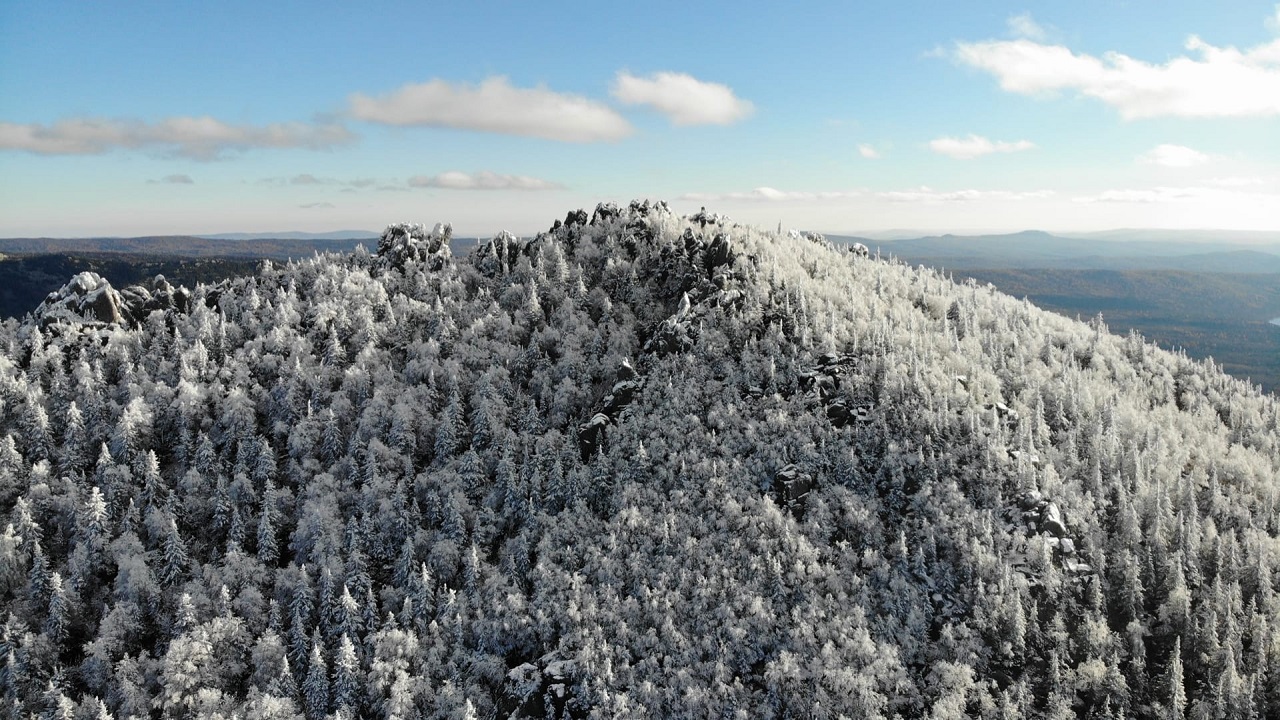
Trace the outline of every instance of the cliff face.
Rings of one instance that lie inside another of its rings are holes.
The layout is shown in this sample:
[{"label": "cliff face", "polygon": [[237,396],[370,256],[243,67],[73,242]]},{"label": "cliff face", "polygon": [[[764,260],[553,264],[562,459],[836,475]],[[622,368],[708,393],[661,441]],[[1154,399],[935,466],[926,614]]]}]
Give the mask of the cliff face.
[{"label": "cliff face", "polygon": [[191,291],[188,303],[132,304],[131,322],[108,322],[87,298],[112,295],[82,276],[50,306],[81,298],[64,322],[0,326],[0,501],[10,523],[0,542],[4,698],[19,716],[66,708],[86,716],[436,716],[879,717],[1164,716],[1181,707],[1259,716],[1280,710],[1280,602],[1274,594],[1280,418],[1275,401],[1209,367],[933,273],[834,248],[818,235],[766,233],[705,212],[680,218],[658,202],[574,212],[534,239],[500,235],[463,258],[448,253],[448,227],[390,226],[372,255],[325,256]]}]

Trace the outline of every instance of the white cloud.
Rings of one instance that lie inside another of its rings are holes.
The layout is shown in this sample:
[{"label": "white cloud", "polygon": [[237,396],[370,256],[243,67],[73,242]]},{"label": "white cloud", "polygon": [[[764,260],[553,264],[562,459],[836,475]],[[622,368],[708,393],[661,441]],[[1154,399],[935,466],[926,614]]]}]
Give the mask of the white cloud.
[{"label": "white cloud", "polygon": [[153,184],[180,184],[187,185],[194,184],[194,180],[189,175],[183,174],[170,174],[158,180],[149,180],[148,183]]},{"label": "white cloud", "polygon": [[1033,40],[1044,40],[1046,36],[1046,30],[1033,20],[1029,12],[1025,12],[1021,14],[1009,17],[1006,22],[1010,33],[1015,37]]},{"label": "white cloud", "polygon": [[687,74],[668,72],[658,72],[646,78],[636,77],[624,71],[618,73],[612,87],[612,96],[623,104],[649,106],[665,115],[677,126],[710,125],[728,125],[748,117],[755,110],[752,103],[736,97],[731,88],[722,84],[701,81]]},{"label": "white cloud", "polygon": [[905,191],[889,191],[876,193],[877,198],[893,202],[966,202],[984,200],[1020,201],[1032,199],[1043,199],[1054,195],[1052,190],[1029,191],[978,190],[972,189],[953,191],[939,191],[925,186],[916,189]]},{"label": "white cloud", "polygon": [[501,174],[485,171],[470,174],[456,171],[452,171],[433,176],[414,176],[407,181],[411,187],[425,187],[460,190],[511,190],[534,191],[563,189],[563,185],[547,180],[526,176]]},{"label": "white cloud", "polygon": [[931,141],[929,145],[930,149],[936,153],[946,155],[956,159],[967,160],[994,153],[1010,153],[1023,151],[1035,148],[1034,143],[1024,140],[1014,142],[994,141],[973,134],[964,139],[948,137],[939,138]]},{"label": "white cloud", "polygon": [[232,125],[206,117],[173,117],[154,123],[130,120],[80,118],[59,121],[51,125],[0,123],[0,150],[17,150],[46,155],[83,155],[100,154],[116,149],[159,149],[179,156],[200,160],[216,159],[232,151],[242,151],[254,148],[296,148],[325,149],[351,142],[355,136],[346,128],[336,124],[280,123],[262,126]]},{"label": "white cloud", "polygon": [[769,187],[758,187],[752,190],[744,192],[712,193],[688,193],[680,196],[677,200],[696,202],[714,202],[727,201],[750,202],[785,202],[847,199],[857,197],[863,194],[857,191],[821,191],[817,192],[801,191],[784,191]]},{"label": "white cloud", "polygon": [[881,153],[872,146],[868,144],[859,144],[857,149],[860,156],[866,159],[878,159],[881,157]]},{"label": "white cloud", "polygon": [[446,127],[581,143],[618,140],[631,134],[633,130],[627,120],[606,105],[579,96],[554,92],[544,87],[514,88],[504,76],[486,78],[477,86],[451,83],[438,79],[419,84],[408,84],[387,95],[375,97],[357,93],[349,98],[350,115],[358,119],[387,125]]},{"label": "white cloud", "polygon": [[1078,54],[1063,46],[1042,44],[1026,38],[1009,41],[959,42],[952,56],[960,62],[993,74],[1005,91],[1027,95],[1042,95],[1069,90],[1101,101],[1117,109],[1125,119],[1168,116],[1189,117],[1262,117],[1280,115],[1280,39],[1243,51],[1231,46],[1216,47],[1192,35],[1184,45],[1189,54],[1174,57],[1163,63],[1150,63],[1113,51],[1100,55]]},{"label": "white cloud", "polygon": [[292,178],[289,182],[293,185],[313,185],[330,184],[332,181],[324,179],[318,178],[310,174],[301,174]]},{"label": "white cloud", "polygon": [[336,207],[333,204],[328,202],[315,202],[300,205],[297,207],[304,209],[332,209]]},{"label": "white cloud", "polygon": [[1185,146],[1169,144],[1161,144],[1139,156],[1139,162],[1171,168],[1186,168],[1205,164],[1211,160],[1210,156]]},{"label": "white cloud", "polygon": [[1274,14],[1265,21],[1266,27],[1274,33],[1280,34],[1280,4],[1276,4]]}]

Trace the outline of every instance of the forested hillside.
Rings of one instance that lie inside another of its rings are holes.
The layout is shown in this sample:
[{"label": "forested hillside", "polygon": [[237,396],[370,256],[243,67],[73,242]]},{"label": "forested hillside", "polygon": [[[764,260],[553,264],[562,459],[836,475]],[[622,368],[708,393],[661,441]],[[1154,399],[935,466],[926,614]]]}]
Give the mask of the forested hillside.
[{"label": "forested hillside", "polygon": [[0,604],[0,693],[9,716],[67,718],[587,717],[764,718],[1268,717],[1280,714],[1280,485],[1280,411],[1274,399],[1199,362],[1044,311],[980,285],[833,247],[819,236],[762,232],[706,213],[680,218],[659,202],[576,212],[530,241],[503,234],[462,258],[450,253],[448,227],[390,226],[373,253],[322,256],[218,284],[121,292],[83,274],[30,319],[0,326]]}]

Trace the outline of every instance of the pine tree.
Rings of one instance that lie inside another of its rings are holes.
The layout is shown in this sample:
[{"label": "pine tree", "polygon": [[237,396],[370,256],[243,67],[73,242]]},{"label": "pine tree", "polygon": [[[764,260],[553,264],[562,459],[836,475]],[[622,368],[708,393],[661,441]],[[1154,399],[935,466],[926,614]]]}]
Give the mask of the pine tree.
[{"label": "pine tree", "polygon": [[68,405],[66,410],[60,449],[60,468],[65,474],[82,470],[88,459],[87,455],[89,448],[88,432],[85,424],[84,417],[74,399]]},{"label": "pine tree", "polygon": [[313,641],[309,661],[309,669],[302,688],[304,706],[309,720],[321,720],[329,710],[330,689],[327,666],[323,656],[321,645],[318,638]]},{"label": "pine tree", "polygon": [[44,632],[56,648],[60,646],[67,636],[70,620],[70,602],[60,573],[55,571],[49,577],[49,599],[47,613],[44,625]]},{"label": "pine tree", "polygon": [[351,717],[358,717],[360,709],[360,692],[363,676],[353,642],[344,634],[340,637],[334,663],[333,706],[337,709],[345,712]]},{"label": "pine tree", "polygon": [[165,524],[166,529],[163,538],[163,555],[159,570],[159,579],[167,586],[173,586],[186,577],[190,561],[186,544],[179,531],[176,522],[170,511],[166,510],[167,520]]},{"label": "pine tree", "polygon": [[263,495],[257,531],[257,556],[260,562],[267,568],[275,568],[279,559],[279,545],[277,537],[277,525],[279,521],[278,496],[274,481],[268,478]]},{"label": "pine tree", "polygon": [[1166,717],[1170,720],[1181,720],[1185,717],[1187,706],[1187,697],[1184,682],[1183,662],[1181,648],[1181,638],[1177,637],[1175,641],[1166,672],[1164,685],[1168,701]]}]

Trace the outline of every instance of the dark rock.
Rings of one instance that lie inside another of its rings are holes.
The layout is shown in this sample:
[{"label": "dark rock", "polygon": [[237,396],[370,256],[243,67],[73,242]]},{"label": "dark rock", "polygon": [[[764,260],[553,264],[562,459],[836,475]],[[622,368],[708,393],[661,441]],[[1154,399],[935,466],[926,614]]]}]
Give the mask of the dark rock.
[{"label": "dark rock", "polygon": [[606,224],[611,219],[619,217],[620,213],[618,206],[613,203],[599,203],[592,215],[590,222],[590,226],[598,226]]},{"label": "dark rock", "polygon": [[94,272],[81,272],[60,289],[49,294],[34,313],[43,326],[62,323],[121,325],[130,323],[133,319],[129,312],[128,304],[123,296],[111,286],[109,282]]},{"label": "dark rock", "polygon": [[582,716],[581,709],[574,704],[573,687],[579,675],[579,671],[576,660],[564,659],[559,651],[553,651],[532,662],[522,663],[508,672],[503,695],[500,704],[500,717],[539,718],[543,717],[574,718]]},{"label": "dark rock", "polygon": [[1047,532],[1059,538],[1063,538],[1068,534],[1060,511],[1055,503],[1049,503],[1041,513],[1039,527],[1040,532]]},{"label": "dark rock", "polygon": [[387,227],[379,239],[377,253],[379,260],[385,265],[402,269],[409,261],[416,261],[425,264],[429,270],[438,271],[450,263],[452,258],[449,244],[452,234],[451,226],[439,223],[430,231],[420,224],[399,223]]},{"label": "dark rock", "polygon": [[721,223],[728,218],[717,213],[708,213],[704,205],[695,215],[690,216],[690,220],[699,224],[701,228],[705,229],[708,224],[716,225]]},{"label": "dark rock", "polygon": [[850,247],[850,252],[856,256],[865,258],[870,256],[870,252],[867,246],[861,243],[854,242]]},{"label": "dark rock", "polygon": [[718,232],[704,250],[703,263],[708,272],[712,272],[718,267],[730,264],[734,261],[734,253],[732,249],[732,242],[728,235]]},{"label": "dark rock", "polygon": [[798,468],[793,464],[788,464],[775,475],[773,482],[773,491],[776,501],[779,505],[788,509],[799,519],[803,516],[805,501],[814,484],[812,477]]},{"label": "dark rock", "polygon": [[701,235],[694,232],[692,228],[686,228],[681,237],[681,239],[685,253],[689,258],[694,259],[699,255],[703,247],[703,239]]},{"label": "dark rock", "polygon": [[616,375],[618,381],[622,381],[633,380],[637,378],[637,373],[628,360],[624,358],[618,368]]},{"label": "dark rock", "polygon": [[615,383],[610,394],[605,397],[605,408],[603,413],[612,420],[616,420],[619,415],[634,399],[642,387],[642,383],[636,380],[628,380]]},{"label": "dark rock", "polygon": [[491,277],[506,274],[512,271],[517,263],[519,256],[523,250],[518,239],[508,231],[502,231],[496,236],[479,247],[476,251],[476,266],[483,273]]},{"label": "dark rock", "polygon": [[596,453],[603,443],[606,429],[610,422],[610,418],[602,413],[597,413],[587,422],[580,425],[578,429],[578,440],[581,457],[584,462],[589,461]]},{"label": "dark rock", "polygon": [[837,400],[827,405],[826,410],[827,417],[834,427],[839,428],[843,427],[852,422],[855,418],[854,414],[843,400]]}]

